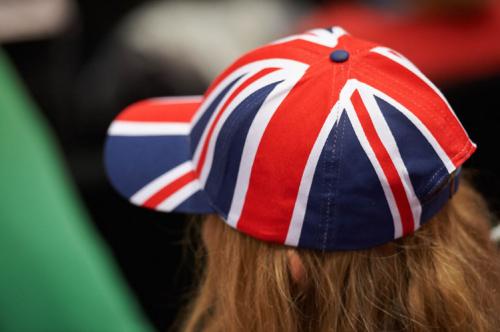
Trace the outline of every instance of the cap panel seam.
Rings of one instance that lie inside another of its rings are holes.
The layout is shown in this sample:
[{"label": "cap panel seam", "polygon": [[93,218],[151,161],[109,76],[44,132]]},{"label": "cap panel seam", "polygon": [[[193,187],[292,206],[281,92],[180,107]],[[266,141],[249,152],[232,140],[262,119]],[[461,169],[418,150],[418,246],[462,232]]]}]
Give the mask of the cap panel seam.
[{"label": "cap panel seam", "polygon": [[[342,162],[342,154],[343,148],[342,143],[344,132],[345,122],[342,123],[342,129],[340,129],[340,114],[337,120],[338,126],[333,126],[332,131],[334,135],[334,139],[331,156],[333,160],[331,163],[331,174],[333,177],[328,186],[326,196],[327,194],[327,207],[326,224],[324,228],[323,237],[322,250],[326,250],[328,241],[329,230],[333,236],[333,241],[335,241],[336,229],[339,226],[337,218],[338,214],[338,206],[337,202],[338,196],[338,185],[340,177],[340,169]],[[341,81],[343,86],[347,82],[351,61],[347,60],[347,63],[339,64],[333,64],[332,86],[334,91],[338,90]],[[329,104],[333,107],[340,99],[340,94],[337,96],[332,96],[332,99]],[[339,152],[337,165],[335,165],[335,155],[339,149]],[[337,171],[335,175],[333,175],[335,166],[337,167]],[[324,164],[328,164],[327,160]],[[332,227],[330,231],[330,223]],[[340,133],[340,138],[339,135],[339,129]]]},{"label": "cap panel seam", "polygon": [[[334,222],[335,195],[334,188],[335,188],[334,184],[337,180],[336,176],[333,175],[334,171],[335,163],[335,155],[337,150],[337,146],[338,136],[335,126],[332,130],[333,132],[333,144],[332,148],[331,153],[327,153],[324,163],[323,171],[326,176],[330,175],[325,189],[327,198],[326,203],[325,220],[325,224],[322,228],[323,232],[322,245],[322,249],[325,250],[327,245],[329,225]],[[329,158],[331,155],[332,159]]]},{"label": "cap panel seam", "polygon": [[[324,151],[327,155],[324,161],[322,166],[323,170],[323,180],[327,179],[324,187],[326,199],[326,205],[324,213],[320,214],[320,229],[322,232],[322,236],[321,249],[325,251],[328,240],[328,232],[330,220],[331,199],[332,198],[330,193],[333,179],[328,180],[328,173],[329,167],[328,167],[331,162],[328,157],[329,153],[327,146],[325,151]],[[336,89],[336,79],[337,65],[329,63],[328,65],[332,65],[331,69],[332,75],[332,90],[335,91]],[[332,155],[334,155],[336,150],[337,138],[334,126],[329,134],[333,132],[334,136],[333,138]],[[335,101],[335,96],[331,95],[328,101],[328,106],[331,110]],[[323,207],[323,203],[319,206]]]},{"label": "cap panel seam", "polygon": [[[338,220],[338,210],[339,206],[338,202],[339,192],[339,183],[341,176],[341,169],[343,162],[342,155],[343,157],[343,139],[345,131],[346,121],[341,121],[339,118],[339,124],[338,128],[340,131],[340,136],[338,140],[338,147],[339,153],[338,157],[337,174],[336,174],[334,190],[335,192],[334,197],[336,200],[333,209],[333,222],[332,226],[333,243],[338,239],[337,234],[340,234],[343,227],[343,223]],[[340,122],[343,124],[340,127]]]},{"label": "cap panel seam", "polygon": [[[436,177],[444,170],[446,170],[446,166],[441,166],[435,171],[431,177],[426,183],[422,190],[423,192],[423,196],[422,200],[426,201],[425,200],[425,197],[429,195],[435,188],[439,186],[440,183],[442,178],[433,185],[433,182]],[[447,173],[442,176],[444,177],[449,175],[450,174],[446,171],[446,172]]]}]

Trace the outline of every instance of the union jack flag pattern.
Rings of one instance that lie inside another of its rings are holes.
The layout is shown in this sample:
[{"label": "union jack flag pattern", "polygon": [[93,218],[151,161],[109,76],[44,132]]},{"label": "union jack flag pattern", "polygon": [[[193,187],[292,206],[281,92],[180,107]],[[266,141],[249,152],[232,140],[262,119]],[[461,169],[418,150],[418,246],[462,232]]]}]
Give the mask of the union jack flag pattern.
[{"label": "union jack flag pattern", "polygon": [[[412,233],[439,211],[455,191],[458,183],[454,180],[462,165],[474,151],[475,147],[444,97],[434,85],[407,59],[393,50],[353,37],[338,27],[314,30],[282,39],[245,54],[217,77],[204,96],[151,99],[134,104],[122,112],[110,126],[105,153],[107,170],[111,181],[117,190],[134,204],[164,212],[217,213],[226,223],[240,231],[261,240],[298,247],[322,250],[349,250],[373,247]],[[338,62],[332,55],[340,49],[348,56]]]}]

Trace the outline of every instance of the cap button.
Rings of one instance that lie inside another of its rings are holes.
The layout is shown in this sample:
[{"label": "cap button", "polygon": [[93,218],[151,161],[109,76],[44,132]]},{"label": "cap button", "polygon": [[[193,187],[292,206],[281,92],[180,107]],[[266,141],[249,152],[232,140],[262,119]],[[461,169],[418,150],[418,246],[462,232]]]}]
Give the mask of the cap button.
[{"label": "cap button", "polygon": [[349,57],[349,53],[346,51],[341,49],[333,51],[330,55],[330,60],[333,62],[340,63],[345,62]]}]

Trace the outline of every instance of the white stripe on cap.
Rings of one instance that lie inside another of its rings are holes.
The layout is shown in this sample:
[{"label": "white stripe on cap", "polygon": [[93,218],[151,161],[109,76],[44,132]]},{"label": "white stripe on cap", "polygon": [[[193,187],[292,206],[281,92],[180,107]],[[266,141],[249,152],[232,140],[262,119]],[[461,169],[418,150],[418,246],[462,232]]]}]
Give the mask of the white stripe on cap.
[{"label": "white stripe on cap", "polygon": [[286,82],[281,83],[287,86],[278,91],[274,91],[266,98],[265,107],[261,108],[254,118],[247,134],[240,163],[234,192],[230,208],[227,219],[227,223],[232,227],[236,227],[242,211],[248,188],[252,166],[261,140],[269,122],[276,111],[288,94],[302,77],[309,66],[302,63],[297,62],[282,73],[287,73]]},{"label": "white stripe on cap", "polygon": [[458,123],[461,127],[464,132],[466,132],[465,129],[459,120],[445,97],[441,92],[421,71],[409,60],[401,54],[389,48],[380,46],[372,48],[370,51],[384,56],[406,68],[412,72],[430,87],[442,100],[446,104],[450,111],[452,115],[456,118]]},{"label": "white stripe on cap", "polygon": [[345,30],[339,27],[333,27],[330,31],[327,29],[315,29],[307,31],[306,33],[294,35],[277,40],[270,44],[278,44],[287,42],[295,40],[302,40],[317,44],[331,48],[333,48],[337,46],[339,38],[344,35],[347,34]]},{"label": "white stripe on cap", "polygon": [[309,195],[318,162],[323,149],[328,137],[336,122],[338,121],[343,110],[342,102],[339,100],[331,110],[324,123],[314,144],[306,164],[301,180],[298,193],[294,207],[286,239],[285,244],[292,246],[297,246],[299,242],[308,202]]},{"label": "white stripe on cap", "polygon": [[193,170],[193,166],[191,161],[186,161],[161,175],[150,182],[134,194],[130,199],[131,202],[137,205],[141,205],[163,188],[176,180],[180,177]]},{"label": "white stripe on cap", "polygon": [[357,88],[363,101],[377,133],[390,156],[392,161],[396,167],[396,170],[403,184],[403,186],[411,208],[414,221],[414,230],[419,228],[422,208],[419,200],[416,195],[406,167],[401,156],[395,139],[377,103],[373,95],[369,89],[365,89],[363,85],[357,83]]},{"label": "white stripe on cap", "polygon": [[400,103],[393,98],[386,94],[381,91],[361,82],[360,83],[364,89],[368,90],[374,95],[384,100],[393,106],[411,121],[427,140],[441,160],[450,174],[456,169],[455,165],[453,163],[436,139],[424,124],[420,120],[415,114],[410,111]]},{"label": "white stripe on cap", "polygon": [[160,136],[183,135],[187,135],[190,133],[191,127],[189,123],[168,122],[157,122],[135,121],[115,120],[110,126],[108,130],[108,135],[115,136]]},{"label": "white stripe on cap", "polygon": [[[209,175],[213,161],[214,154],[218,136],[225,122],[237,106],[249,96],[259,89],[282,80],[285,81],[280,84],[281,88],[277,91],[271,92],[264,102],[263,107],[268,108],[270,103],[269,100],[273,99],[277,95],[283,93],[283,91],[291,91],[290,85],[294,86],[295,82],[294,79],[300,78],[308,67],[298,62],[290,62],[289,60],[282,62],[280,67],[284,68],[264,76],[251,84],[238,94],[231,102],[220,118],[215,127],[209,142],[205,162],[202,168],[200,176],[200,181],[202,185],[205,185]],[[291,78],[292,82],[290,84],[289,82]]]},{"label": "white stripe on cap", "polygon": [[[402,236],[402,230],[401,217],[396,202],[395,198],[384,172],[366,136],[350,98],[354,89],[352,89],[348,95],[341,95],[341,97],[344,101],[345,108],[355,133],[362,147],[369,159],[378,177],[381,184],[390,210],[393,217],[394,233],[394,238],[398,238]],[[355,87],[357,86],[357,80],[351,80],[347,82]]]},{"label": "white stripe on cap", "polygon": [[190,197],[201,189],[200,185],[198,180],[193,180],[178,190],[173,194],[166,199],[156,207],[156,210],[167,212],[173,211],[176,208]]}]

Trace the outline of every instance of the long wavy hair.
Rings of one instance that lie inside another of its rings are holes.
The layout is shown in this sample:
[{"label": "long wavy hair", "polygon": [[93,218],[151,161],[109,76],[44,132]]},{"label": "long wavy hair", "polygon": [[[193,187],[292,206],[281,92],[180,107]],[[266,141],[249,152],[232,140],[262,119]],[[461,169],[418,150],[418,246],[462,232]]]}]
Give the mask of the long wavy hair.
[{"label": "long wavy hair", "polygon": [[[180,320],[180,329],[187,332],[200,331],[357,331],[500,331],[500,264],[497,246],[489,239],[491,217],[483,198],[463,179],[457,193],[437,215],[412,235],[369,250],[337,252],[323,252],[288,248],[259,241],[234,230],[213,215],[205,216],[201,232],[203,242],[199,256],[201,267],[198,288],[190,295],[191,300]],[[298,282],[290,273],[290,251],[294,251],[300,259],[303,274]]]}]

